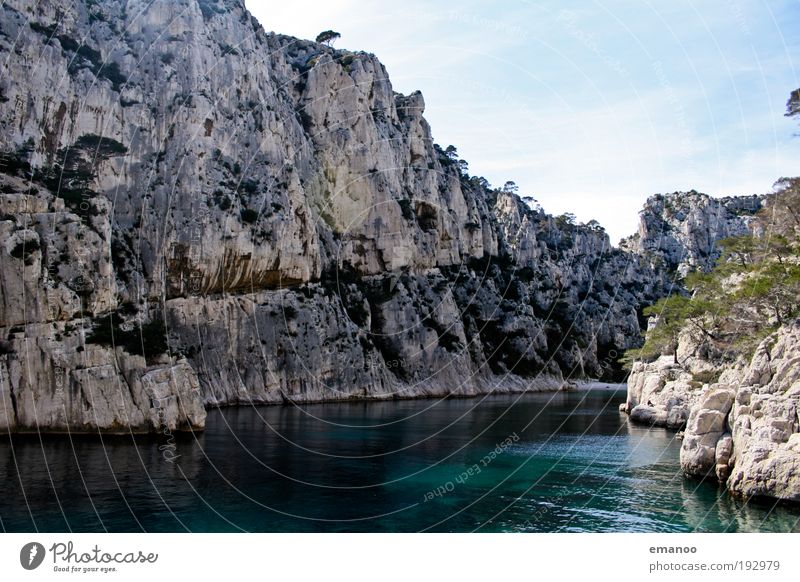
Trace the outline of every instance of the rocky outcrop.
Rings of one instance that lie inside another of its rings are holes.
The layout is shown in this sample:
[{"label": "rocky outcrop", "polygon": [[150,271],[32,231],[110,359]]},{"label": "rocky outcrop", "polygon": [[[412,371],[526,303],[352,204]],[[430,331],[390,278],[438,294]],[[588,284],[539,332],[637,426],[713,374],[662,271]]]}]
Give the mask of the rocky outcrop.
[{"label": "rocky outcrop", "polygon": [[[760,496],[800,502],[800,353],[800,320],[786,325],[762,341],[749,361],[737,361],[717,370],[718,381],[703,384],[690,378],[707,375],[709,365],[696,358],[675,365],[673,356],[665,356],[653,363],[636,363],[629,381],[627,409],[632,420],[679,428],[683,423],[668,423],[665,419],[677,401],[689,407],[680,455],[681,464],[686,474],[702,478],[714,478],[724,483],[731,492],[744,497]],[[647,399],[644,409],[640,401]]]},{"label": "rocky outcrop", "polygon": [[733,468],[728,479],[728,489],[743,496],[768,496],[800,502],[800,414],[800,321],[783,327],[762,342],[745,373],[736,398],[736,403],[729,417],[733,442]]},{"label": "rocky outcrop", "polygon": [[654,267],[676,273],[682,277],[694,270],[709,271],[720,255],[719,241],[726,238],[748,234],[755,214],[762,206],[763,196],[744,196],[716,198],[695,191],[653,195],[649,198],[640,214],[640,221],[637,233],[621,242],[621,248],[646,256]]},{"label": "rocky outcrop", "polygon": [[728,430],[728,416],[734,401],[735,391],[728,386],[716,384],[703,393],[693,407],[689,416],[681,449],[680,459],[683,469],[687,474],[704,477],[716,472],[717,477],[724,478],[728,473],[731,454],[731,436]]},{"label": "rocky outcrop", "polygon": [[4,356],[0,361],[0,376],[2,380],[0,426],[1,432],[104,432],[109,433],[170,432],[202,428],[206,417],[197,376],[185,359],[148,364],[143,357],[129,354],[123,350],[94,345],[83,346],[79,332],[63,322],[47,324],[31,324],[19,327],[3,345]]},{"label": "rocky outcrop", "polygon": [[700,395],[692,375],[683,367],[676,364],[672,356],[662,356],[657,362],[650,364],[639,362],[634,364],[628,382],[628,393],[626,401],[620,408],[625,412],[629,413],[632,420],[639,423],[676,429],[683,428],[689,416],[690,408]]}]

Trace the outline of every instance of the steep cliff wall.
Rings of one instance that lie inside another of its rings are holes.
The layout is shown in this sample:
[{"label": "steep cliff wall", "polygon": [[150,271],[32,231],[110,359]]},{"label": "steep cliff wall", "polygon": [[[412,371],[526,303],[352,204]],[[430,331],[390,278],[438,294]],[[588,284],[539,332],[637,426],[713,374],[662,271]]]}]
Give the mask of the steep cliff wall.
[{"label": "steep cliff wall", "polygon": [[0,423],[11,430],[158,430],[163,423],[176,428],[202,427],[205,404],[406,397],[558,388],[566,377],[613,376],[621,352],[639,342],[638,309],[663,294],[665,279],[637,254],[613,249],[602,229],[572,224],[528,208],[515,194],[491,188],[485,180],[466,175],[452,156],[434,145],[421,94],[394,93],[384,66],[372,54],[348,52],[264,31],[237,0],[27,2],[11,0],[0,6],[0,48],[5,64],[0,83],[0,169],[3,245],[0,284],[0,384],[6,409]]},{"label": "steep cliff wall", "polygon": [[675,272],[682,277],[695,270],[706,271],[711,269],[720,255],[719,241],[726,238],[748,234],[754,216],[763,205],[763,196],[756,195],[716,198],[695,191],[653,195],[649,198],[641,212],[638,232],[622,242],[621,248],[643,255],[656,268]]},{"label": "steep cliff wall", "polygon": [[685,427],[680,458],[684,472],[694,477],[717,479],[732,492],[743,497],[761,496],[800,502],[800,327],[798,297],[800,289],[800,222],[796,210],[800,201],[800,179],[790,178],[777,181],[774,192],[760,199],[764,209],[748,221],[753,234],[728,241],[726,253],[710,273],[690,279],[691,297],[669,298],[654,306],[664,314],[649,332],[643,352],[646,358],[656,348],[666,354],[652,361],[635,362],[628,382],[628,400],[623,407],[635,421],[678,429]]}]

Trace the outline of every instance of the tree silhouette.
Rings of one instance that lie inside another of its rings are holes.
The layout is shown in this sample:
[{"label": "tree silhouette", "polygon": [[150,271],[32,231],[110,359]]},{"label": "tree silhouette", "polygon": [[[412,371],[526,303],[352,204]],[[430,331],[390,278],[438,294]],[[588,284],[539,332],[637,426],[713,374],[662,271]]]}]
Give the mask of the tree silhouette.
[{"label": "tree silhouette", "polygon": [[786,107],[787,111],[785,115],[787,117],[792,117],[800,114],[800,89],[795,89],[797,90],[792,91]]},{"label": "tree silhouette", "polygon": [[327,30],[318,34],[315,40],[319,43],[324,44],[328,46],[332,46],[335,41],[341,37],[340,33],[336,32],[332,30]]}]

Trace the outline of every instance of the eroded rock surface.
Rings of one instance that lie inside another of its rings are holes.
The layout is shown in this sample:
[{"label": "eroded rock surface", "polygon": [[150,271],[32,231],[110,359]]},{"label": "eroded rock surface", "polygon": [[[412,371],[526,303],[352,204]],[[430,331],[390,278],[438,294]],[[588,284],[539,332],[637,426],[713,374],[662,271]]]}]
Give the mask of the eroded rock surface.
[{"label": "eroded rock surface", "polygon": [[[203,427],[203,405],[428,396],[563,388],[568,378],[614,376],[620,354],[640,341],[637,309],[663,294],[665,279],[636,254],[613,249],[601,228],[573,224],[528,207],[518,196],[467,174],[457,156],[434,145],[421,93],[397,94],[377,57],[265,32],[238,0],[157,0],[59,3],[12,0],[0,6],[0,49],[6,65],[0,83],[0,182],[2,386],[6,426],[12,430],[149,430]],[[154,391],[165,394],[164,406],[147,396]]]},{"label": "eroded rock surface", "polygon": [[785,325],[761,342],[750,361],[734,363],[717,371],[718,381],[702,384],[693,378],[706,374],[708,363],[692,358],[678,365],[670,355],[651,363],[636,363],[629,381],[627,409],[634,421],[682,429],[683,423],[667,423],[667,416],[677,401],[691,410],[686,419],[680,458],[683,469],[688,475],[704,478],[715,478],[724,483],[731,492],[745,497],[762,496],[800,502],[800,349],[800,321]]},{"label": "eroded rock surface", "polygon": [[762,207],[763,195],[716,198],[695,191],[653,195],[649,198],[640,214],[640,221],[638,232],[622,242],[621,247],[643,255],[655,266],[676,272],[682,277],[694,270],[709,271],[722,252],[717,242],[726,238],[748,234],[755,214]]}]

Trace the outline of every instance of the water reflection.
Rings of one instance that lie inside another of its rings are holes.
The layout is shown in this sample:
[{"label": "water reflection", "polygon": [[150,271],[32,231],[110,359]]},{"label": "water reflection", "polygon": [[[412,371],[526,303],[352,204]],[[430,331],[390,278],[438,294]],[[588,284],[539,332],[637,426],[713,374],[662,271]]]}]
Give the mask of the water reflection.
[{"label": "water reflection", "polygon": [[227,409],[210,411],[206,432],[177,438],[60,438],[16,437],[0,441],[0,459],[6,471],[6,491],[0,502],[0,524],[7,531],[438,531],[796,531],[800,511],[797,507],[737,501],[713,485],[684,479],[677,462],[680,443],[671,432],[634,426],[616,409],[625,392],[600,391],[461,399]]}]

